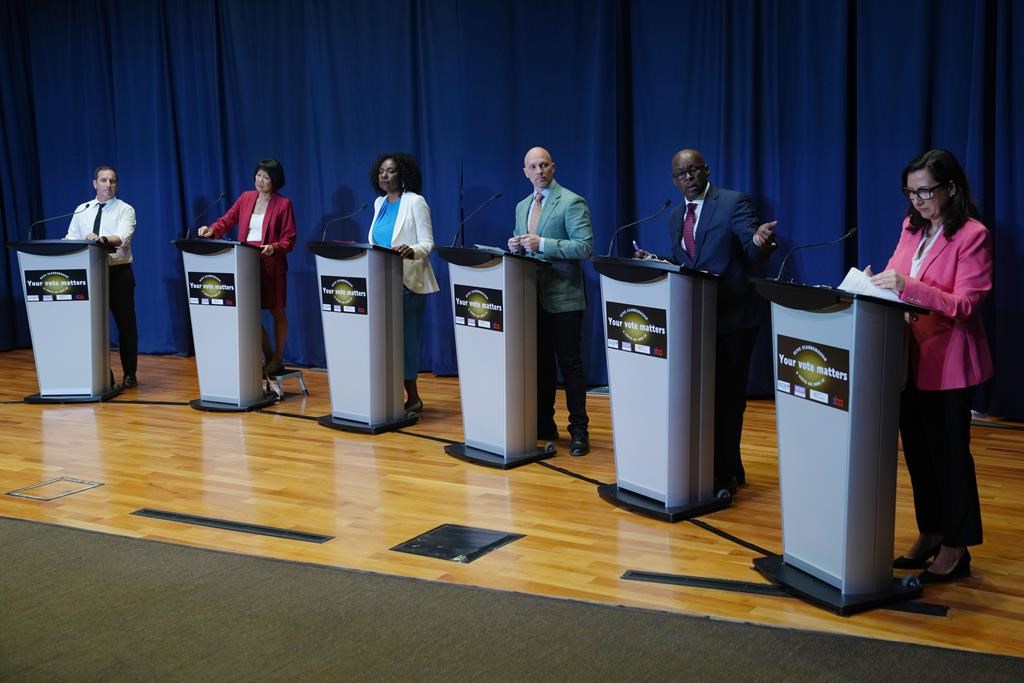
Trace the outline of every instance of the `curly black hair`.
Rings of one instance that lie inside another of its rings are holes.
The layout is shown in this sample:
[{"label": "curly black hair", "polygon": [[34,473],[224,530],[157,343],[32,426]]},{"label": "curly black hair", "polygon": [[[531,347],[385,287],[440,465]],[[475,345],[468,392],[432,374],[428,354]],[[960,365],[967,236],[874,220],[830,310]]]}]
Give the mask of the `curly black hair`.
[{"label": "curly black hair", "polygon": [[380,195],[386,194],[379,188],[378,177],[380,168],[387,159],[393,159],[398,170],[398,176],[405,190],[411,191],[420,194],[422,189],[422,175],[416,160],[409,153],[395,152],[382,154],[375,160],[370,169],[369,176],[370,186]]}]

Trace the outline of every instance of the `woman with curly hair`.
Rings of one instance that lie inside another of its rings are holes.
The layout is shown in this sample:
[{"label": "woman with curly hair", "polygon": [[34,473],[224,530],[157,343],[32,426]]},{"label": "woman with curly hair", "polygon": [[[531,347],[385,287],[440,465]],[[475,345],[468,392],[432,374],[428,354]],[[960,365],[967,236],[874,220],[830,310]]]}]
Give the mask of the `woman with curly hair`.
[{"label": "woman with curly hair", "polygon": [[419,354],[426,295],[440,290],[429,260],[429,255],[434,246],[429,206],[419,193],[422,188],[421,172],[414,158],[407,153],[387,153],[379,156],[370,168],[370,184],[380,196],[375,202],[375,216],[370,227],[368,239],[371,243],[391,248],[403,256],[404,383],[406,392],[405,409],[418,412],[424,407],[417,388],[417,376],[419,368]]}]

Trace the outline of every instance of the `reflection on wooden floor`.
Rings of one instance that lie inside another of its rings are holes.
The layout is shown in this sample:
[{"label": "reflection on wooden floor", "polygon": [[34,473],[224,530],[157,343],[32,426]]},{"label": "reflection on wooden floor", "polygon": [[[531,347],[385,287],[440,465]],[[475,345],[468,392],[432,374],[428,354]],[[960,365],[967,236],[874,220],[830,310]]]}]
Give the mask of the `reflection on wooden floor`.
[{"label": "reflection on wooden floor", "polygon": [[[0,494],[62,476],[103,483],[100,487],[46,502],[0,495],[0,515],[182,544],[506,590],[712,616],[728,619],[1023,656],[1024,648],[1024,547],[1019,540],[1020,519],[1024,519],[1024,431],[975,426],[973,444],[981,487],[986,543],[973,551],[975,576],[961,583],[927,588],[924,601],[950,607],[945,618],[883,609],[843,619],[792,598],[622,580],[623,573],[632,570],[765,583],[750,565],[757,553],[690,521],[671,525],[621,511],[599,499],[592,481],[615,480],[607,396],[590,397],[593,453],[585,458],[569,458],[564,431],[557,458],[505,471],[464,463],[443,454],[444,440],[461,440],[458,378],[420,377],[425,406],[420,423],[401,432],[366,437],[325,429],[310,419],[330,412],[325,373],[306,370],[310,396],[293,395],[260,413],[222,414],[197,412],[185,404],[198,395],[193,358],[144,356],[140,360],[140,386],[109,403],[43,406],[19,403],[37,388],[31,351],[0,352],[0,429],[4,435],[0,466]],[[781,549],[773,402],[751,401],[743,441],[749,485],[741,490],[733,507],[701,518],[714,528],[774,553]],[[446,522],[526,535],[468,565],[390,551],[391,547]],[[335,538],[320,545],[148,519],[129,514],[145,507],[325,534]],[[913,508],[905,468],[901,463],[897,515],[897,548],[905,548],[914,536]]]}]

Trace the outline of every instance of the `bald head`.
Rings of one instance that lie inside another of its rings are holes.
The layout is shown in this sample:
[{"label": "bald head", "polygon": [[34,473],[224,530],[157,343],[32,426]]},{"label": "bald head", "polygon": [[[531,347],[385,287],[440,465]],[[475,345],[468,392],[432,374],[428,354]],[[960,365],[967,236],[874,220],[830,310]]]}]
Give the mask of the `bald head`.
[{"label": "bald head", "polygon": [[676,153],[672,159],[671,170],[673,181],[687,199],[691,201],[700,197],[708,185],[709,168],[701,152],[694,149],[683,149]]},{"label": "bald head", "polygon": [[555,165],[550,154],[546,149],[539,147],[534,147],[527,152],[524,158],[524,173],[534,186],[535,191],[540,191],[550,186],[555,172]]}]

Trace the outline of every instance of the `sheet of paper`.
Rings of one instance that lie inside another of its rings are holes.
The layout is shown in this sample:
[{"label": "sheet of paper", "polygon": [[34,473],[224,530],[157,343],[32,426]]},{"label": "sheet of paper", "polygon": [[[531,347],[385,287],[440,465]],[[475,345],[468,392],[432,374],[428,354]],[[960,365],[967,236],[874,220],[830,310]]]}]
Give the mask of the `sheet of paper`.
[{"label": "sheet of paper", "polygon": [[893,301],[900,301],[899,295],[892,290],[881,288],[871,283],[870,278],[863,271],[856,268],[851,268],[842,282],[839,284],[838,289],[856,294],[860,294]]}]

